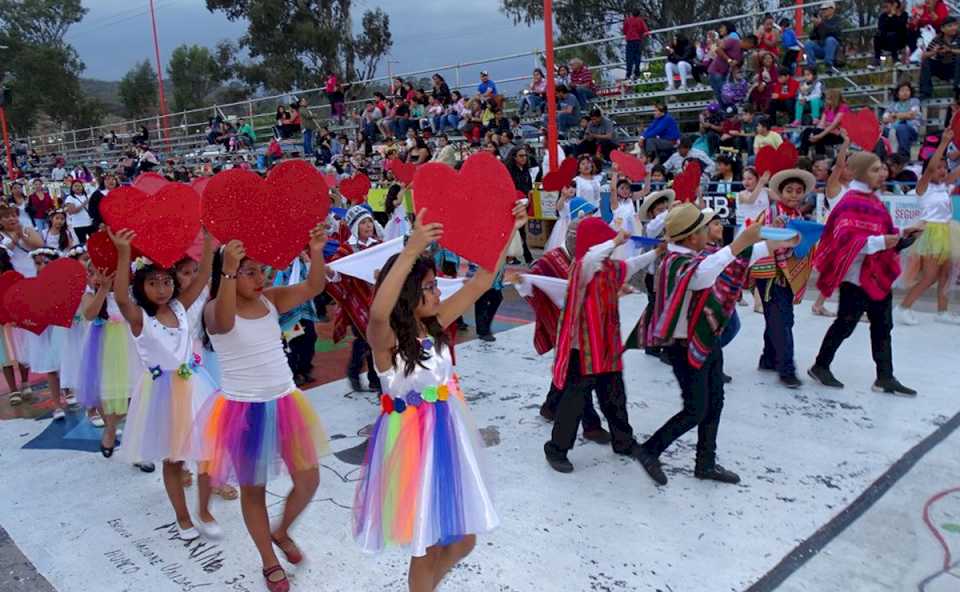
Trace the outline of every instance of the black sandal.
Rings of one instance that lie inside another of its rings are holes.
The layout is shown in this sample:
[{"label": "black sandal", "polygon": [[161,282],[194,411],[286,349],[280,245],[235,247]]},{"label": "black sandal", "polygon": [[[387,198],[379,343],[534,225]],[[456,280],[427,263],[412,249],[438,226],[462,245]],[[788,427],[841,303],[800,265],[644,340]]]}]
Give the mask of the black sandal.
[{"label": "black sandal", "polygon": [[100,451],[104,458],[111,458],[114,452],[115,447],[105,447],[101,442],[100,447]]}]

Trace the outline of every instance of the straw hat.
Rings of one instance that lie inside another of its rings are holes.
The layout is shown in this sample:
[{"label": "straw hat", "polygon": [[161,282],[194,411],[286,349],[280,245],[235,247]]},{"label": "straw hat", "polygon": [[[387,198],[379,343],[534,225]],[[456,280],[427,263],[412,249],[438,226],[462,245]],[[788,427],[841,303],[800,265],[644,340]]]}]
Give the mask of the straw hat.
[{"label": "straw hat", "polygon": [[676,243],[683,240],[705,227],[710,221],[712,217],[708,217],[692,203],[685,203],[670,210],[667,216],[665,226],[665,234],[667,241]]},{"label": "straw hat", "polygon": [[768,184],[769,191],[775,199],[779,199],[782,186],[789,181],[801,181],[804,185],[804,194],[809,193],[814,190],[816,184],[816,180],[813,174],[806,170],[794,168],[781,171],[775,174],[770,180]]},{"label": "straw hat", "polygon": [[650,193],[645,197],[638,211],[638,215],[642,221],[649,219],[648,215],[649,211],[657,201],[666,198],[668,209],[673,203],[675,199],[675,192],[672,190],[663,190]]}]

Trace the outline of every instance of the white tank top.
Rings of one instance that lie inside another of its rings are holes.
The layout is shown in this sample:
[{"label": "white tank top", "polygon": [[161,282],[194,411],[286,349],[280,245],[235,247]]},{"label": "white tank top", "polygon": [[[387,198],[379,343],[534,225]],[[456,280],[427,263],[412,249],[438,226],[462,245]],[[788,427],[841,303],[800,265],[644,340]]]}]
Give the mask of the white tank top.
[{"label": "white tank top", "polygon": [[247,402],[266,402],[282,397],[296,388],[283,348],[282,337],[277,310],[267,297],[260,298],[268,310],[268,314],[256,319],[247,319],[237,316],[232,330],[224,334],[211,334],[210,338],[218,357],[222,371],[221,388],[227,398]]},{"label": "white tank top", "polygon": [[137,352],[144,366],[149,369],[159,366],[162,371],[176,371],[182,364],[189,363],[192,356],[192,341],[187,312],[179,300],[172,300],[169,305],[176,316],[178,327],[169,327],[163,324],[156,318],[143,313],[143,326],[140,335],[133,337]]},{"label": "white tank top", "polygon": [[951,188],[944,184],[934,184],[932,183],[928,185],[927,192],[918,198],[923,209],[920,219],[926,222],[937,223],[943,223],[950,222],[953,218],[952,200],[949,192]]}]

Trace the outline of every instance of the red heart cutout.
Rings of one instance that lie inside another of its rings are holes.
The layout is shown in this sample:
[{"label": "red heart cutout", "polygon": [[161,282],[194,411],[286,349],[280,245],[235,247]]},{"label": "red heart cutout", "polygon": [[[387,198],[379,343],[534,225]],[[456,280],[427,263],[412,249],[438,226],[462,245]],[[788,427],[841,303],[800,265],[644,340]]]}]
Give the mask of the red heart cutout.
[{"label": "red heart cutout", "polygon": [[619,150],[615,150],[610,153],[610,158],[613,163],[617,165],[619,172],[627,176],[632,181],[639,181],[644,179],[646,175],[646,167],[644,162],[637,158]]},{"label": "red heart cutout", "polygon": [[392,171],[396,179],[404,185],[408,186],[412,183],[417,170],[417,166],[411,163],[407,163],[397,160],[393,164],[390,170]]},{"label": "red heart cutout", "polygon": [[339,179],[337,173],[331,173],[323,175],[323,177],[328,189],[331,188],[337,187],[339,183]]},{"label": "red heart cutout", "polygon": [[576,177],[578,170],[578,159],[571,157],[565,158],[556,171],[551,171],[544,176],[542,180],[542,186],[543,190],[552,192],[561,190],[568,185]]},{"label": "red heart cutout", "polygon": [[795,168],[799,158],[799,154],[797,148],[790,142],[784,141],[779,148],[774,149],[772,146],[763,146],[756,155],[755,166],[758,176],[768,171],[771,176],[783,170]]},{"label": "red heart cutout", "polygon": [[2,305],[3,297],[9,288],[24,278],[19,272],[13,271],[11,270],[0,274],[0,325],[4,325],[13,322],[13,318]]},{"label": "red heart cutout", "polygon": [[285,269],[309,241],[309,231],[325,220],[330,207],[329,193],[322,174],[306,161],[291,160],[274,167],[265,179],[250,171],[235,169],[224,171],[211,178],[203,194],[202,207],[202,223],[214,237],[224,244],[235,239],[242,241],[249,257],[261,263],[280,269]]},{"label": "red heart cutout", "polygon": [[427,208],[426,221],[443,223],[444,231],[440,244],[444,247],[488,270],[495,271],[501,252],[512,236],[514,221],[511,211],[517,198],[517,191],[507,168],[489,153],[477,153],[467,158],[459,172],[446,165],[438,163],[427,163],[418,168],[413,185],[416,210]]},{"label": "red heart cutout", "polygon": [[365,202],[371,186],[370,179],[364,173],[358,173],[353,176],[340,182],[339,191],[345,197],[353,204],[360,204]]},{"label": "red heart cutout", "polygon": [[672,187],[675,193],[676,200],[679,202],[694,202],[697,198],[698,190],[701,183],[701,169],[700,160],[692,159],[687,161],[683,168],[682,172],[675,176]]},{"label": "red heart cutout", "polygon": [[[94,268],[106,273],[116,272],[118,260],[118,254],[115,246],[105,230],[99,230],[89,237],[86,245],[88,254]],[[136,248],[132,248],[131,259],[135,259],[141,255],[140,251]]]},{"label": "red heart cutout", "polygon": [[189,184],[197,193],[197,194],[202,196],[206,186],[209,181],[210,177],[202,176],[204,177],[198,177],[192,180]]},{"label": "red heart cutout", "polygon": [[950,127],[954,134],[954,138],[953,142],[960,142],[960,109],[953,116],[950,125]]},{"label": "red heart cutout", "polygon": [[857,144],[862,150],[871,151],[875,148],[881,134],[880,127],[880,123],[872,109],[865,108],[855,112],[848,112],[843,114],[840,124],[842,128],[846,130],[852,143]]},{"label": "red heart cutout", "polygon": [[200,230],[200,198],[190,186],[178,183],[169,183],[151,196],[134,187],[122,187],[110,192],[101,204],[101,212],[106,223],[115,231],[126,228],[138,233],[132,245],[158,265],[169,268],[182,257]]},{"label": "red heart cutout", "polygon": [[153,172],[147,172],[139,175],[131,185],[147,194],[155,194],[171,182],[160,174]]},{"label": "red heart cutout", "polygon": [[39,335],[49,326],[70,327],[86,287],[86,270],[79,261],[68,258],[54,260],[46,265],[36,278],[23,279],[10,286],[3,297],[3,306],[18,326]]}]

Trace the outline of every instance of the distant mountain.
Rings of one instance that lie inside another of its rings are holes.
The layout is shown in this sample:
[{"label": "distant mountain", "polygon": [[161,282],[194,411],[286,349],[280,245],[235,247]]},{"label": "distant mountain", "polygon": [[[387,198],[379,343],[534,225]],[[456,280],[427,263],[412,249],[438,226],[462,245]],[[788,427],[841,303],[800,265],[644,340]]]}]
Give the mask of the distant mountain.
[{"label": "distant mountain", "polygon": [[107,81],[92,79],[80,78],[81,91],[86,95],[97,99],[104,104],[109,114],[123,115],[123,106],[120,100],[119,93],[119,81]]}]

